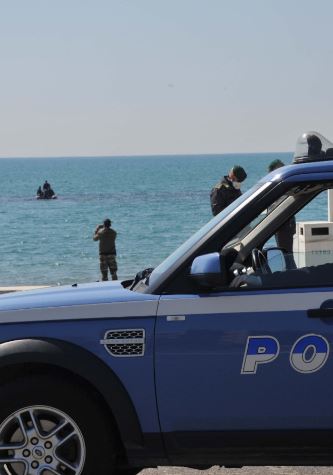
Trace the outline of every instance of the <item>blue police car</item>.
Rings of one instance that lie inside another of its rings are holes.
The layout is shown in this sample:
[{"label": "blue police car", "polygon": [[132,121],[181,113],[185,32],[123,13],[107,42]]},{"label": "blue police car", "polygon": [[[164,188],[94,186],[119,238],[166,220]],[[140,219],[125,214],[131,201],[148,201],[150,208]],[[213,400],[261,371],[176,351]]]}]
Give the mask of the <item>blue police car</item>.
[{"label": "blue police car", "polygon": [[[276,246],[274,237],[294,216],[299,217],[333,187],[333,145],[318,134],[308,132],[299,140],[293,164],[272,172],[213,219],[156,268],[141,272],[131,281],[86,284],[4,295],[0,297],[0,475],[113,475],[138,473],[142,468],[163,465],[182,465],[203,468],[216,464],[229,466],[278,464],[299,465],[331,465],[333,460],[333,354],[333,252],[322,247],[311,248],[311,261],[304,261],[296,252]],[[330,242],[329,223],[312,237],[325,235]],[[300,227],[294,239],[304,239]]]}]

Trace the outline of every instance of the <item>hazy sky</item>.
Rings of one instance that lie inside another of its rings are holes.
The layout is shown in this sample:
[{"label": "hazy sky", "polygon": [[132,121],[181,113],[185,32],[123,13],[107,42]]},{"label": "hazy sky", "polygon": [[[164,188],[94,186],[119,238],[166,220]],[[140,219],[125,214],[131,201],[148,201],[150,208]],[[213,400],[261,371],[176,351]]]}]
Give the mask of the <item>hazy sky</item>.
[{"label": "hazy sky", "polygon": [[332,32],[333,2],[328,0],[6,0],[0,0],[0,156],[127,155],[138,154],[213,153],[293,150],[297,137],[305,130],[317,130],[333,141],[333,36]]}]

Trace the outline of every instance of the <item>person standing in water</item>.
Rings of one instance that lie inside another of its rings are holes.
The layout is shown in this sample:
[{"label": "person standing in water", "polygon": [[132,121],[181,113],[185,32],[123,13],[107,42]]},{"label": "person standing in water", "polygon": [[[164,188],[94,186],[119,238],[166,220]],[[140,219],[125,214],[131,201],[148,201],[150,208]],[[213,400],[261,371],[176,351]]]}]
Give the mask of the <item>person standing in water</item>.
[{"label": "person standing in water", "polygon": [[99,247],[100,269],[102,276],[103,281],[108,281],[108,270],[111,274],[112,280],[117,280],[117,272],[116,249],[115,242],[117,234],[115,230],[111,228],[111,219],[105,219],[103,224],[96,227],[95,232],[93,238],[94,241],[99,241]]}]

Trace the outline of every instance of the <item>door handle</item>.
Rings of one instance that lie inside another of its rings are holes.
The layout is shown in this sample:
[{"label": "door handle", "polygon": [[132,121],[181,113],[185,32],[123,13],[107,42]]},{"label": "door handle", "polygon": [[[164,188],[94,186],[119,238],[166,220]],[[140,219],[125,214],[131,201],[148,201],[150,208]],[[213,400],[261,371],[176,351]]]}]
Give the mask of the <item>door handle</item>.
[{"label": "door handle", "polygon": [[307,312],[309,318],[333,318],[333,308],[320,308],[316,309],[309,309]]},{"label": "door handle", "polygon": [[307,314],[309,318],[333,318],[333,300],[327,300],[321,304],[320,308],[312,309],[308,309]]},{"label": "door handle", "polygon": [[166,321],[184,321],[186,317],[183,315],[168,315],[166,319],[168,320]]}]

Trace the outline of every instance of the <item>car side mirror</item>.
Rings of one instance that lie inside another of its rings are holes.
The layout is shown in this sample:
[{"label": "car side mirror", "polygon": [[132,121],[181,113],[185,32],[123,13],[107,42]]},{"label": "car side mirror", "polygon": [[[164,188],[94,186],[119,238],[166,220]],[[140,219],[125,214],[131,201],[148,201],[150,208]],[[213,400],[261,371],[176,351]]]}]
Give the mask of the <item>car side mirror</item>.
[{"label": "car side mirror", "polygon": [[221,262],[221,258],[220,253],[216,252],[196,257],[192,263],[190,272],[190,276],[200,287],[207,288],[211,288],[223,285]]},{"label": "car side mirror", "polygon": [[283,272],[287,270],[287,263],[285,254],[282,249],[278,248],[270,248],[266,250],[265,251],[266,255],[267,263],[272,273],[275,272]]}]

